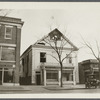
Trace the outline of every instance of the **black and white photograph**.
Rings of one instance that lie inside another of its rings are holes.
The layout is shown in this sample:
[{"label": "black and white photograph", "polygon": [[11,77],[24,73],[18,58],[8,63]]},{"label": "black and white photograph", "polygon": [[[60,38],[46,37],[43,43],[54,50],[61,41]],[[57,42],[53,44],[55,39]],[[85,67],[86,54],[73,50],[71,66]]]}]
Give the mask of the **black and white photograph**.
[{"label": "black and white photograph", "polygon": [[40,98],[44,97],[49,98],[57,97],[57,98],[61,97],[65,98],[69,97],[73,98],[74,97],[80,97],[83,95],[87,98],[93,97],[99,98],[100,88],[100,2],[48,2],[50,3],[44,2],[0,2],[0,97],[6,98],[6,95],[11,96],[16,96],[17,98],[22,97],[36,97]]}]

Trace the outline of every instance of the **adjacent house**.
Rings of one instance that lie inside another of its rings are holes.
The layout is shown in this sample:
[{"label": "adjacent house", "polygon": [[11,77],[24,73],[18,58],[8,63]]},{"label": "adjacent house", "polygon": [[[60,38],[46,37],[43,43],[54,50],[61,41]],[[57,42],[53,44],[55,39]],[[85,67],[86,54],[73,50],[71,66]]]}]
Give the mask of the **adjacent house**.
[{"label": "adjacent house", "polygon": [[19,85],[19,74],[20,58],[20,42],[21,34],[21,30],[23,23],[21,20],[22,19],[8,17],[2,16],[0,16],[0,85],[8,85],[10,84]]},{"label": "adjacent house", "polygon": [[88,74],[92,74],[92,73],[96,75],[96,79],[100,80],[99,79],[99,70],[98,61],[95,59],[87,59],[89,60],[85,60],[79,63],[79,82],[80,84],[84,84],[86,80],[86,78]]},{"label": "adjacent house", "polygon": [[[63,65],[63,72],[62,76],[64,86],[65,85],[72,84],[74,85],[79,82],[78,75],[78,69],[77,54],[78,48],[66,37],[57,29],[55,29],[52,31],[47,35],[42,38],[32,45],[29,46],[25,52],[21,55],[20,60],[21,67],[20,70],[21,75],[20,76],[20,84],[29,84],[42,85],[46,86],[47,85],[60,85],[61,75],[60,65],[59,64],[56,59],[58,59],[57,53],[55,51],[48,43],[44,42],[44,39],[48,39],[51,43],[52,45],[52,40],[54,37],[55,36],[58,40],[59,44],[61,42],[62,38],[66,43],[66,44],[62,49],[62,57],[66,56],[66,54],[70,54],[68,53],[72,50],[74,51],[64,60]],[[59,47],[60,49],[60,44]]]}]

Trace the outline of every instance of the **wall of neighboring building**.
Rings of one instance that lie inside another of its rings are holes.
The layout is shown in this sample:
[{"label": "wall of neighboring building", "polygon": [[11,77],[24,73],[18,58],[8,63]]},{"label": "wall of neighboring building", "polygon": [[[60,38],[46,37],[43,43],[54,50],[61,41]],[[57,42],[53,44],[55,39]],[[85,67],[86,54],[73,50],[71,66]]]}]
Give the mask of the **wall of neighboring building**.
[{"label": "wall of neighboring building", "polygon": [[79,82],[80,84],[84,84],[86,80],[88,74],[92,74],[92,73],[96,75],[96,79],[99,79],[99,71],[98,64],[97,60],[92,59],[94,60],[90,59],[89,60],[85,60],[85,61],[79,63]]},{"label": "wall of neighboring building", "polygon": [[[13,74],[14,72],[14,80],[13,78],[14,83],[19,84],[19,70],[20,62],[19,64],[20,54],[20,48],[21,32],[21,28],[22,24],[23,23],[19,24],[15,22],[16,23],[12,23],[12,18],[9,18],[3,17],[3,19],[0,19],[0,68],[4,68],[4,71],[6,67],[7,68],[10,70],[10,69],[14,71]],[[20,23],[21,21],[20,19],[20,21],[18,20]],[[14,18],[13,21],[15,20]],[[7,23],[6,21],[7,19]]]},{"label": "wall of neighboring building", "polygon": [[31,84],[32,68],[32,48],[31,47],[29,48],[28,49],[24,54],[25,55],[21,56],[20,65],[21,69],[20,67],[21,70],[20,71],[20,84]]},{"label": "wall of neighboring building", "polygon": [[84,70],[84,65],[83,67],[81,63],[78,64],[79,72],[79,82],[80,84],[84,84],[85,83],[85,79]]}]

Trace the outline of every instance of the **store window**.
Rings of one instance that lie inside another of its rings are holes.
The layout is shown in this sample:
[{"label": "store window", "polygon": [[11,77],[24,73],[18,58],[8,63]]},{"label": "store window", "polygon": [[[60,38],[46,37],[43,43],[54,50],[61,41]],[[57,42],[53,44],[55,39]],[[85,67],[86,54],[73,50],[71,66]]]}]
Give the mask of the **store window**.
[{"label": "store window", "polygon": [[40,52],[40,62],[46,62],[46,53],[44,52]]},{"label": "store window", "polygon": [[58,81],[58,71],[54,71],[52,70],[50,71],[46,71],[46,77],[49,82],[49,80],[52,81]]},{"label": "store window", "polygon": [[67,71],[63,71],[63,76],[62,77],[63,81],[73,81],[73,71],[71,70]]},{"label": "store window", "polygon": [[2,53],[1,60],[8,61],[15,61],[15,48],[13,47],[8,47],[4,46],[6,47],[2,47]]},{"label": "store window", "polygon": [[5,39],[12,39],[12,26],[5,26]]},{"label": "store window", "polygon": [[14,77],[14,73],[13,69],[9,69],[7,68],[5,69],[4,70],[4,83],[13,83],[13,79],[14,81],[13,77],[14,79],[13,75]]}]

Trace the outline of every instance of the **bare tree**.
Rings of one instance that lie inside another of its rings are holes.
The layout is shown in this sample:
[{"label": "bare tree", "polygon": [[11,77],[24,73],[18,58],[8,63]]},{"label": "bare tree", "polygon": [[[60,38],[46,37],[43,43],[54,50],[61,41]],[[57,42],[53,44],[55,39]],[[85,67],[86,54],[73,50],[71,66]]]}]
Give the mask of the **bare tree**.
[{"label": "bare tree", "polygon": [[10,13],[11,13],[12,10],[10,9],[0,9],[0,16],[4,17],[8,15]]},{"label": "bare tree", "polygon": [[90,48],[88,49],[92,52],[91,53],[95,58],[98,62],[99,74],[99,81],[100,79],[100,46],[98,42],[96,40],[95,43],[96,48],[94,48],[98,51],[96,52],[93,47],[89,42],[85,41],[83,37],[81,36],[83,41],[83,45],[84,45],[88,48]]},{"label": "bare tree", "polygon": [[[0,9],[0,20],[1,20],[8,15],[9,15],[9,12],[10,14],[12,10],[10,9]],[[0,26],[0,30],[1,32],[1,28]]]},{"label": "bare tree", "polygon": [[[51,56],[55,59],[57,59],[55,60],[59,63],[61,72],[61,78],[60,83],[61,81],[61,87],[63,87],[62,75],[63,73],[63,61],[67,58],[69,58],[70,54],[74,52],[76,50],[78,50],[77,47],[74,48],[71,46],[69,53],[65,55],[65,57],[62,56],[62,54],[64,50],[66,47],[64,46],[68,45],[66,44],[71,42],[62,34],[57,35],[59,34],[53,34],[49,33],[48,37],[47,37],[42,40],[46,43],[56,52],[57,56],[58,57],[56,57],[52,55]],[[50,39],[51,38],[53,39]]]}]

